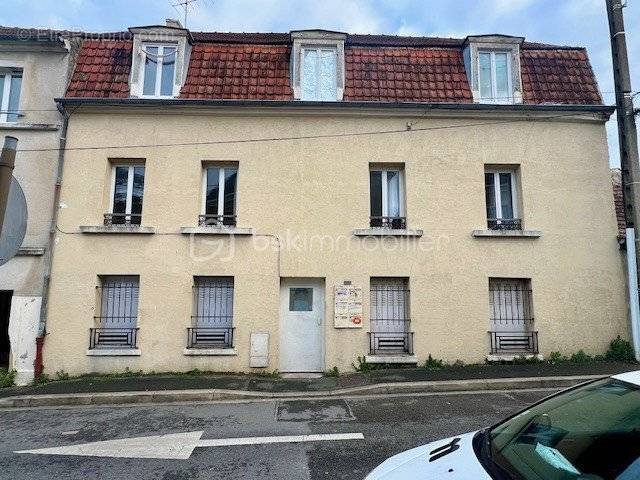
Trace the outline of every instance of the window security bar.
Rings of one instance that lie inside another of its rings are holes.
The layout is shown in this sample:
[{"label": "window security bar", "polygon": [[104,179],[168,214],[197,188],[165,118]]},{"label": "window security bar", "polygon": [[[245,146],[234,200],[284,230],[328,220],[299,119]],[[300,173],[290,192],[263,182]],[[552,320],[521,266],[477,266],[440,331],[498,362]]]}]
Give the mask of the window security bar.
[{"label": "window security bar", "polygon": [[370,216],[370,226],[373,228],[403,229],[406,229],[406,217],[399,217],[377,216]]},{"label": "window security bar", "polygon": [[220,225],[229,226],[236,226],[236,215],[224,215],[206,214],[204,215],[199,215],[198,222],[198,226],[216,226]]},{"label": "window security bar", "polygon": [[534,331],[528,332],[490,331],[491,354],[515,354],[519,353],[534,354],[538,354],[538,332]]},{"label": "window security bar", "polygon": [[116,348],[131,349],[137,348],[137,341],[139,328],[90,328],[90,334],[89,349],[109,348],[110,349]]},{"label": "window security bar", "polygon": [[534,319],[532,305],[532,290],[518,285],[491,285],[489,290],[490,300],[490,320],[492,325],[530,325],[534,323]]},{"label": "window security bar", "polygon": [[105,213],[104,216],[104,226],[119,225],[141,225],[141,214],[111,213]]},{"label": "window security bar", "polygon": [[522,220],[518,219],[490,218],[488,221],[488,228],[492,230],[522,230]]},{"label": "window security bar", "polygon": [[217,328],[193,327],[187,329],[187,348],[233,348],[233,338],[234,328]]},{"label": "window security bar", "polygon": [[370,346],[369,350],[371,355],[391,355],[396,354],[413,355],[413,338],[414,332],[368,332]]}]

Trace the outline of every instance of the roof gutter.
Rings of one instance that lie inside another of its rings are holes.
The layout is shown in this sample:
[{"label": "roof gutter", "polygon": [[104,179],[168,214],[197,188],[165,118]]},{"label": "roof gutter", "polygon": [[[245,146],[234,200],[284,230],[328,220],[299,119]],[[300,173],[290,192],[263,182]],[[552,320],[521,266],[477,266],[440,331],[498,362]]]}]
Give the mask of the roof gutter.
[{"label": "roof gutter", "polygon": [[559,112],[598,113],[609,116],[615,111],[615,106],[601,105],[547,104],[492,104],[460,103],[376,102],[349,101],[335,102],[293,101],[196,99],[184,99],[106,98],[64,97],[55,99],[55,101],[66,107],[73,106],[147,107],[226,107],[249,108],[301,108],[358,110],[359,109],[393,109],[447,111],[507,112],[513,113],[526,112]]}]

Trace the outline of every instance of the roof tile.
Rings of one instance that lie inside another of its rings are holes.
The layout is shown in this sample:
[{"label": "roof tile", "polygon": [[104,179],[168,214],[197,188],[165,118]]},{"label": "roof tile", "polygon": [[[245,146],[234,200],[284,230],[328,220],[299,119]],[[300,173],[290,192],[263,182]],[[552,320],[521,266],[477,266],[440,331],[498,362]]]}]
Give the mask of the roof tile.
[{"label": "roof tile", "polygon": [[[383,36],[351,35],[345,49],[345,101],[424,102],[470,103],[472,97],[463,61],[461,43],[455,39],[436,39]],[[191,54],[186,81],[180,93],[180,98],[220,99],[293,100],[289,71],[290,46],[281,34],[213,34],[193,33],[195,42]],[[593,70],[583,49],[525,43],[521,51],[521,75],[525,103],[602,104]],[[68,97],[111,97],[120,98],[129,96],[129,75],[131,67],[132,43],[125,35],[112,40],[87,38],[83,42],[67,93]],[[210,43],[227,39],[228,43]]]},{"label": "roof tile", "polygon": [[[243,99],[270,100],[286,100],[294,98],[289,81],[289,47],[276,45],[214,45],[202,43],[194,45],[185,84],[181,91],[180,98]],[[276,82],[286,88],[282,89],[273,88]],[[196,85],[210,87],[206,89],[193,89]]]},{"label": "roof tile", "polygon": [[127,41],[115,41],[85,40],[78,56],[74,72],[66,96],[75,97],[129,97],[129,76],[131,60],[132,43]]},{"label": "roof tile", "polygon": [[584,50],[530,50],[522,49],[521,54],[521,65],[524,101],[531,104],[552,103],[575,104],[601,104],[602,101],[592,69]]}]

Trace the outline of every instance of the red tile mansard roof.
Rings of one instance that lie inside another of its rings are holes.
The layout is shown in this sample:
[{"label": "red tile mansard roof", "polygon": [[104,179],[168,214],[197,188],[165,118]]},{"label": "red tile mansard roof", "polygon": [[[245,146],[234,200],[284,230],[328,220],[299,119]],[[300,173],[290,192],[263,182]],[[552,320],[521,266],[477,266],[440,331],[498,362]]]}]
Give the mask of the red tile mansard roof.
[{"label": "red tile mansard roof", "polygon": [[[473,103],[473,98],[463,59],[464,40],[421,37],[400,37],[384,35],[348,35],[345,44],[345,70],[344,101],[443,103]],[[184,99],[293,100],[290,67],[291,43],[289,33],[236,33],[192,32],[193,44],[185,82],[178,97]],[[523,42],[520,49],[523,102],[529,104],[597,105],[602,103],[596,80],[585,50],[581,48]],[[89,35],[83,40],[66,96],[92,98],[125,98],[129,96],[129,76],[132,58],[132,39],[125,33],[107,35],[104,39]]]}]

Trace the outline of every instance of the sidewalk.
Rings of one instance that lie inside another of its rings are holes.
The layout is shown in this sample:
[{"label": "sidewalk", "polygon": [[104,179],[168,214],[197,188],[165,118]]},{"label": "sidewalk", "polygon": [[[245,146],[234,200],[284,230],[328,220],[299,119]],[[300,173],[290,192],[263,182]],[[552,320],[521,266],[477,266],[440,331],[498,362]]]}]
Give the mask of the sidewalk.
[{"label": "sidewalk", "polygon": [[246,399],[356,395],[380,393],[398,393],[529,388],[562,388],[591,378],[640,369],[640,365],[617,362],[567,363],[551,365],[546,363],[518,365],[478,365],[428,370],[424,368],[375,370],[367,373],[357,373],[334,377],[299,379],[276,378],[247,375],[185,374],[138,376],[116,378],[102,377],[87,377],[63,381],[54,381],[41,385],[0,389],[0,407],[97,404],[164,402],[181,401],[203,401],[227,399]]}]

